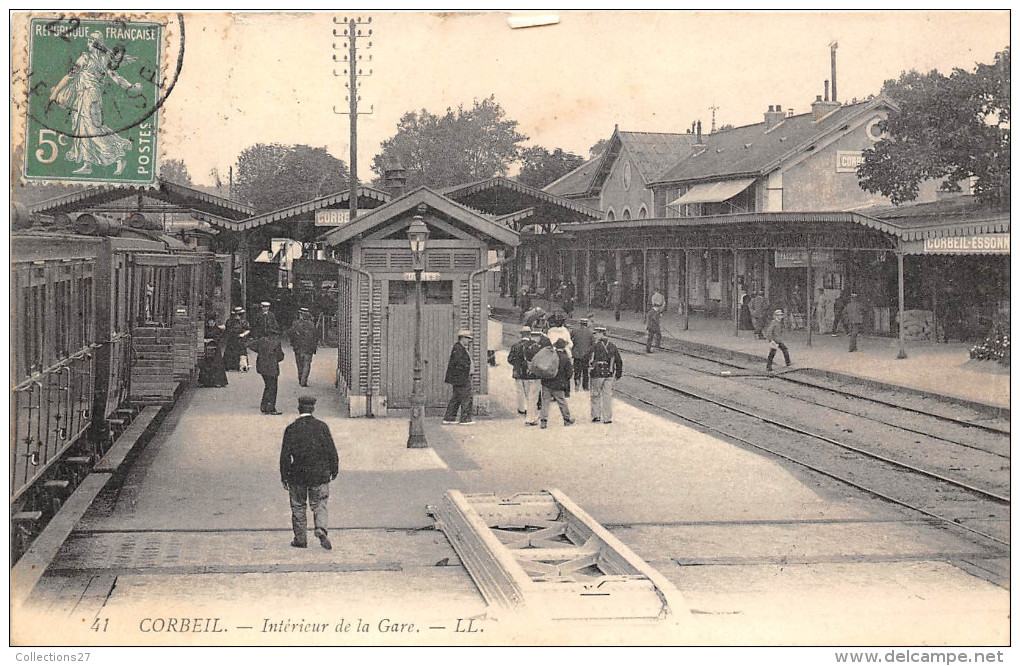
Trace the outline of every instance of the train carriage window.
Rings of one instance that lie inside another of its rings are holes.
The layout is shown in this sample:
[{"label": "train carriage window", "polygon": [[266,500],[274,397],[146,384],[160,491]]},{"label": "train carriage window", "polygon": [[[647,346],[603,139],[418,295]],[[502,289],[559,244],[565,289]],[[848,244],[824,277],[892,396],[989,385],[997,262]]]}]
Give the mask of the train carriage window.
[{"label": "train carriage window", "polygon": [[29,375],[42,369],[43,350],[46,328],[44,319],[45,307],[45,285],[36,285],[23,288],[23,292],[26,329],[24,340],[25,375]]},{"label": "train carriage window", "polygon": [[79,346],[84,347],[88,345],[92,342],[92,334],[91,325],[93,313],[93,295],[92,291],[93,279],[89,277],[81,280],[80,284],[79,299],[79,336],[80,334]]},{"label": "train carriage window", "polygon": [[55,319],[54,342],[54,353],[57,358],[64,358],[68,355],[69,311],[70,305],[68,295],[70,281],[63,280],[54,284],[54,301]]}]

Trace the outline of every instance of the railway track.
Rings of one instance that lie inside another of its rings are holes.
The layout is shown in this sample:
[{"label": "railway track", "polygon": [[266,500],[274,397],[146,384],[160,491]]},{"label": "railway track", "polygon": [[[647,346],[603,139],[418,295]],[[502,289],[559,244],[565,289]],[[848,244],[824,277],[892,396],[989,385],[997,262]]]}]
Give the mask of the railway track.
[{"label": "railway track", "polygon": [[[981,523],[989,522],[994,527],[1008,524],[1010,499],[1006,495],[890,458],[805,429],[777,418],[772,418],[672,384],[656,378],[628,373],[616,392],[634,401],[661,411],[745,445],[804,467],[886,501],[960,529],[1001,546],[1009,547],[1008,527],[1001,530],[989,529]],[[667,398],[681,396],[686,400],[679,404]]]}]

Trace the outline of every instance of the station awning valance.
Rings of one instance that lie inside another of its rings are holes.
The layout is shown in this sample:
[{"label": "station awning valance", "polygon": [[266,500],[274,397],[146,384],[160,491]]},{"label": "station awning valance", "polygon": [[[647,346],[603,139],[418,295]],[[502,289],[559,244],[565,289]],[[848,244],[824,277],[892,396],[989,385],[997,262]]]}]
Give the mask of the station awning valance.
[{"label": "station awning valance", "polygon": [[699,184],[695,185],[684,194],[669,204],[671,206],[676,206],[697,203],[715,203],[724,201],[733,197],[745,190],[754,182],[754,178],[747,178],[720,182]]}]

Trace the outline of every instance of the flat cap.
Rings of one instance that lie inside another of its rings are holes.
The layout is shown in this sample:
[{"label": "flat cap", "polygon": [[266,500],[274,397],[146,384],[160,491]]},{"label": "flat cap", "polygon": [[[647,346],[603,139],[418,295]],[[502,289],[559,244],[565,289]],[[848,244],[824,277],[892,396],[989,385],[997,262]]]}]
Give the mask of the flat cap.
[{"label": "flat cap", "polygon": [[307,395],[303,395],[298,397],[298,402],[299,406],[315,406],[317,399],[316,397]]},{"label": "flat cap", "polygon": [[469,330],[463,329],[458,331],[457,336],[459,338],[463,338],[461,337],[472,339],[474,338],[472,334]]},{"label": "flat cap", "polygon": [[607,328],[604,326],[596,326],[594,329],[595,332],[603,332],[603,333],[607,332]]},{"label": "flat cap", "polygon": [[567,342],[564,338],[560,338],[555,341],[554,346],[557,348],[562,349],[566,347],[567,346]]},{"label": "flat cap", "polygon": [[581,318],[578,322],[582,325],[587,325],[589,322],[590,321],[586,318]]}]

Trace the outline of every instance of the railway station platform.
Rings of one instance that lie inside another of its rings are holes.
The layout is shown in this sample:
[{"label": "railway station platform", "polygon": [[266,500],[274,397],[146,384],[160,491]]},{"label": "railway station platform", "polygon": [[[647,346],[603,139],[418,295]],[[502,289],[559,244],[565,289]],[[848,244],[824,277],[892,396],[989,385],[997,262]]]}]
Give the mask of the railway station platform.
[{"label": "railway station platform", "polygon": [[[612,426],[588,422],[587,392],[573,393],[568,402],[579,423],[567,429],[555,413],[547,430],[525,428],[514,406],[514,388],[504,348],[489,371],[492,413],[471,426],[442,426],[439,414],[426,417],[427,449],[406,449],[407,419],[398,412],[382,419],[346,418],[332,384],[336,351],[324,347],[315,357],[309,388],[299,388],[289,347],[282,368],[277,417],[258,413],[262,382],[257,374],[228,373],[230,386],[189,390],[141,454],[117,494],[103,498],[83,518],[36,589],[27,610],[14,625],[12,640],[137,645],[478,645],[642,644],[654,639],[604,625],[591,629],[550,626],[520,635],[483,618],[485,603],[451,546],[425,512],[447,489],[501,494],[559,488],[675,585],[691,608],[682,643],[705,645],[1000,644],[1009,642],[1009,592],[965,572],[951,561],[974,555],[974,546],[880,501],[851,496],[839,483],[804,472],[617,400]],[[288,498],[279,481],[278,458],[283,429],[297,417],[296,396],[306,393],[319,397],[315,415],[329,424],[340,453],[340,477],[332,484],[329,512],[333,550],[291,548]],[[184,633],[152,632],[153,618],[218,618],[217,632]],[[72,618],[75,627],[54,638],[52,622],[33,622],[31,613]],[[457,619],[478,618],[484,633],[456,633]],[[385,623],[414,623],[415,631],[387,632]],[[335,630],[344,623],[370,626],[367,632]],[[328,625],[328,631],[283,628],[314,623]],[[95,635],[95,619],[110,621]]]},{"label": "railway station platform", "polygon": [[[879,336],[860,336],[856,353],[848,353],[848,336],[841,334],[837,336],[812,334],[812,346],[807,346],[807,331],[785,331],[785,338],[795,367],[810,368],[887,385],[896,386],[1005,409],[1010,407],[1010,371],[990,361],[972,361],[969,357],[970,343],[937,343],[922,341],[906,341],[907,359],[897,359],[899,339]],[[741,331],[735,336],[733,321],[692,314],[684,329],[685,318],[673,312],[662,315],[663,337],[751,357],[760,357],[763,366],[769,349],[767,343],[756,339],[753,331]],[[608,327],[644,333],[644,314],[628,310],[621,311],[620,321],[615,321],[613,310],[578,308],[574,312],[575,318],[591,314],[598,323]],[[509,298],[491,298],[493,309],[518,312]],[[536,298],[532,305],[540,305],[548,311],[561,309],[556,305]]]}]

